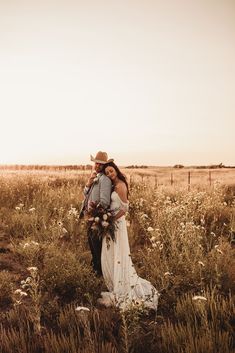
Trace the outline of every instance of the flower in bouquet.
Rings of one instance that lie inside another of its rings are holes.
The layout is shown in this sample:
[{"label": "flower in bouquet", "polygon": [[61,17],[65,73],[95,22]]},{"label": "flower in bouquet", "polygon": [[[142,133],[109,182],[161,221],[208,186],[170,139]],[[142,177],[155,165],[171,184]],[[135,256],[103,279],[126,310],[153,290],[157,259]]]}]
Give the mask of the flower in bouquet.
[{"label": "flower in bouquet", "polygon": [[91,230],[95,236],[102,238],[107,235],[107,239],[110,236],[114,242],[115,238],[115,228],[116,230],[115,216],[112,211],[108,209],[104,209],[100,204],[97,205],[93,203],[89,210],[87,222],[88,231]]}]

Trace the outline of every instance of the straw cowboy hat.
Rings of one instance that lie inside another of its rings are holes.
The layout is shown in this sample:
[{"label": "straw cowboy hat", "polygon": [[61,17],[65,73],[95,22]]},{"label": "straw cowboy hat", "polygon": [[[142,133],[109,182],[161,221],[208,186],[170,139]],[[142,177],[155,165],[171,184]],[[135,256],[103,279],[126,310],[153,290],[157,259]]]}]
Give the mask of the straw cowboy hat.
[{"label": "straw cowboy hat", "polygon": [[108,159],[108,156],[106,152],[103,152],[99,151],[94,158],[91,154],[90,156],[91,160],[92,161],[96,163],[105,164],[111,162],[115,161],[113,160],[115,159]]}]

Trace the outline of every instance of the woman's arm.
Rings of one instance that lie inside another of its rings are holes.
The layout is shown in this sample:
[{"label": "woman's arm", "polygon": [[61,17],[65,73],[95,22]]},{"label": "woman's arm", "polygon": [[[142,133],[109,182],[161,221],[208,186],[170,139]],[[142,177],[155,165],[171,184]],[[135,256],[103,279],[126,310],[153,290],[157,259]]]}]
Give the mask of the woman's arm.
[{"label": "woman's arm", "polygon": [[121,210],[115,215],[114,220],[116,221],[124,215],[127,213],[125,212],[127,211]]},{"label": "woman's arm", "polygon": [[120,183],[120,184],[116,186],[115,190],[119,196],[121,201],[122,201],[122,207],[118,213],[116,214],[115,219],[116,220],[117,220],[124,215],[125,215],[128,209],[127,189],[125,184],[124,183]]}]

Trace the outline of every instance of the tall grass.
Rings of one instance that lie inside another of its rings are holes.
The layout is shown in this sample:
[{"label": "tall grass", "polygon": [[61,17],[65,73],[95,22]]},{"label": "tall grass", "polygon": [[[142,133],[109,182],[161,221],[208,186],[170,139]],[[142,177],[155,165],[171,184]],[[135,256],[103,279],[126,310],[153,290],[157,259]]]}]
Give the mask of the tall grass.
[{"label": "tall grass", "polygon": [[[148,178],[140,182],[131,181],[130,211],[127,216],[129,236],[133,261],[140,276],[150,280],[161,293],[157,314],[139,307],[124,313],[114,308],[102,309],[97,306],[97,299],[105,286],[102,280],[95,277],[90,265],[91,258],[87,242],[85,224],[78,217],[82,196],[82,188],[85,182],[84,177],[73,173],[65,175],[42,174],[24,175],[17,174],[3,177],[0,182],[0,204],[2,245],[11,250],[2,254],[4,269],[0,276],[1,320],[0,334],[1,352],[46,352],[50,353],[87,352],[131,352],[194,353],[233,352],[235,348],[234,326],[235,322],[234,299],[235,288],[234,223],[235,207],[233,190],[216,183],[211,188],[195,187],[190,191],[184,188],[162,187],[153,183],[148,184]],[[33,275],[28,267],[37,267],[36,291],[32,293]],[[87,307],[89,311],[75,310],[77,306]],[[26,294],[16,301],[16,295],[20,295],[23,290]]]}]

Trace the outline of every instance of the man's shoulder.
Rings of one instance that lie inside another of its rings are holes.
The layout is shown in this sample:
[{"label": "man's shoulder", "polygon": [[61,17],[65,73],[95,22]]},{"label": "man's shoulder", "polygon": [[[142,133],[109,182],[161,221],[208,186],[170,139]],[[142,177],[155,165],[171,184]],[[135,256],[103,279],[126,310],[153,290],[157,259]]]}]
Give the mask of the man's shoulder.
[{"label": "man's shoulder", "polygon": [[104,182],[111,183],[111,182],[110,178],[106,176],[106,175],[102,173],[100,177],[99,176],[99,181],[102,182]]}]

